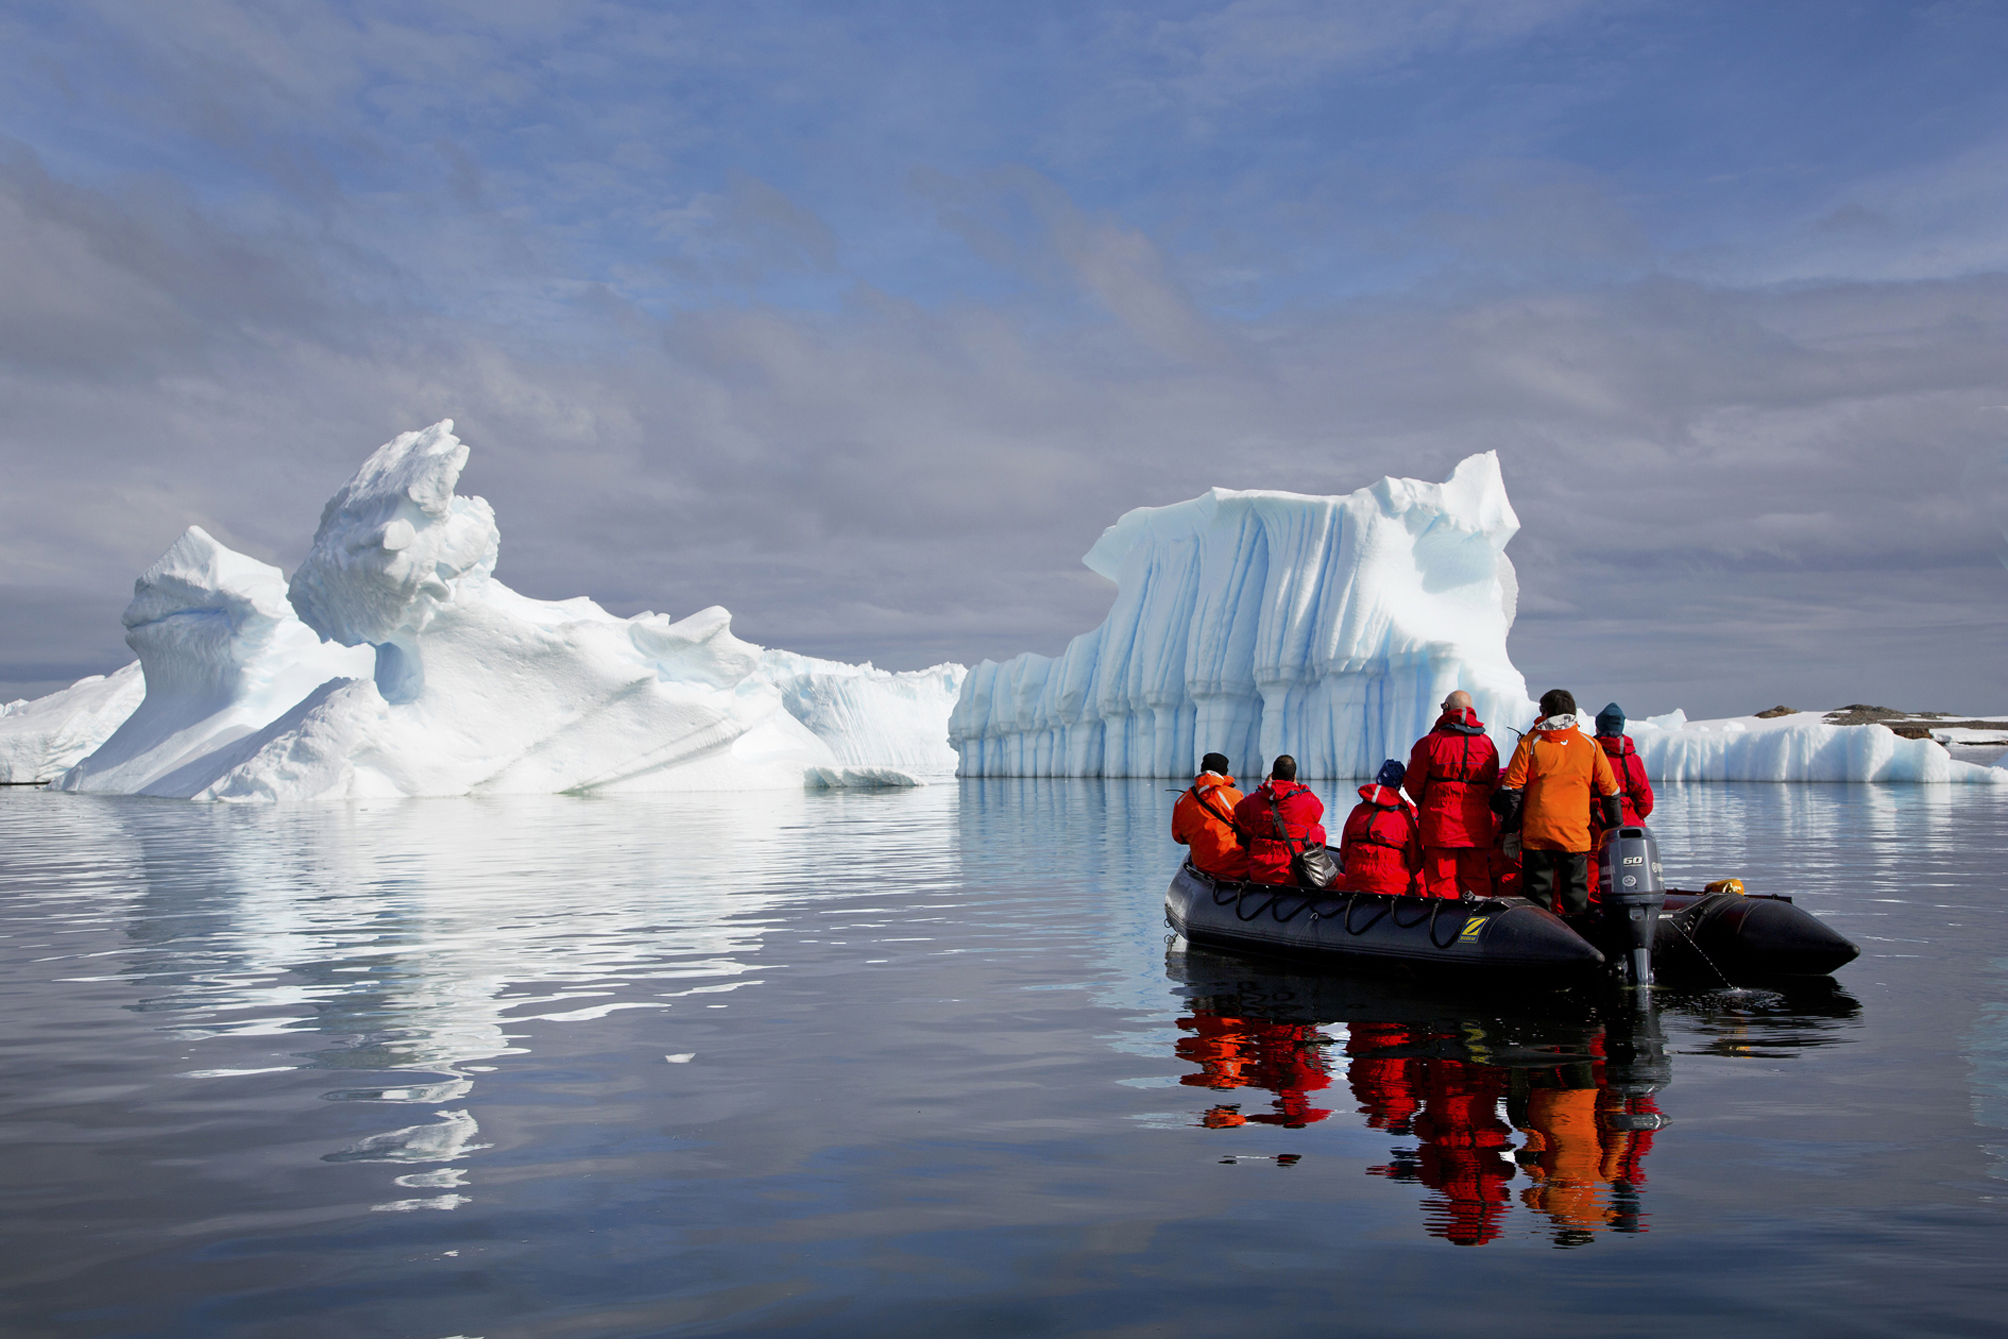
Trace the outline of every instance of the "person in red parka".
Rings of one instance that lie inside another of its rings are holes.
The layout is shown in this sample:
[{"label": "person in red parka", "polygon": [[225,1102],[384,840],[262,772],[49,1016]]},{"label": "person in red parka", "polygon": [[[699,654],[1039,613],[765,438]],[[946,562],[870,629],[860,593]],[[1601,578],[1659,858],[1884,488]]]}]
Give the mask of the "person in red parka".
[{"label": "person in red parka", "polygon": [[[1623,825],[1641,826],[1654,809],[1655,796],[1632,738],[1624,733],[1626,718],[1620,706],[1614,702],[1607,705],[1595,718],[1596,740],[1607,757],[1618,785]],[[1601,852],[1609,831],[1598,831],[1596,851],[1589,866],[1589,881],[1592,900],[1599,900]]]},{"label": "person in red parka", "polygon": [[1249,850],[1248,881],[1259,884],[1294,885],[1297,881],[1291,867],[1291,856],[1309,843],[1325,844],[1327,835],[1321,824],[1324,807],[1313,793],[1296,782],[1297,764],[1293,756],[1285,754],[1275,758],[1268,781],[1234,806],[1234,820]]},{"label": "person in red parka", "polygon": [[1340,887],[1351,892],[1403,894],[1413,892],[1422,863],[1420,828],[1415,808],[1400,792],[1405,770],[1399,760],[1384,761],[1376,782],[1360,788],[1361,803],[1349,814],[1342,832],[1341,857],[1344,872]]},{"label": "person in red parka", "polygon": [[1442,713],[1431,732],[1415,743],[1407,766],[1405,787],[1420,811],[1422,854],[1422,891],[1427,895],[1444,898],[1492,896],[1494,819],[1488,804],[1501,770],[1497,750],[1475,713],[1470,695],[1461,690],[1451,693],[1442,703]]}]

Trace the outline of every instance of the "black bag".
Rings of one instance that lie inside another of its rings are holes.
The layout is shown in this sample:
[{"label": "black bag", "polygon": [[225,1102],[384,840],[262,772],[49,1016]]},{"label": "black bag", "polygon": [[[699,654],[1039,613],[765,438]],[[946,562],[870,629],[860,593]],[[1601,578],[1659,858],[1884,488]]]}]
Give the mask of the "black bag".
[{"label": "black bag", "polygon": [[[1299,887],[1328,888],[1338,881],[1342,869],[1324,844],[1288,836],[1287,826],[1282,819],[1272,792],[1269,803],[1279,838],[1292,846],[1290,869]],[[1296,843],[1300,840],[1304,843],[1300,849]]]}]

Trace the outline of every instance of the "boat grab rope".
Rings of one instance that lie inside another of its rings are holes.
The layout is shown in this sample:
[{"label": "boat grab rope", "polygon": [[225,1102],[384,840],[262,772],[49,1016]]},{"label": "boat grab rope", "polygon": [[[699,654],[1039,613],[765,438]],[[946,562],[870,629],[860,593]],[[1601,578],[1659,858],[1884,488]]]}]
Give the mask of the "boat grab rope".
[{"label": "boat grab rope", "polygon": [[1357,937],[1363,935],[1373,928],[1389,911],[1392,903],[1388,901],[1381,901],[1375,914],[1357,929],[1353,924],[1353,913],[1359,894],[1349,894],[1341,926],[1349,936]]}]

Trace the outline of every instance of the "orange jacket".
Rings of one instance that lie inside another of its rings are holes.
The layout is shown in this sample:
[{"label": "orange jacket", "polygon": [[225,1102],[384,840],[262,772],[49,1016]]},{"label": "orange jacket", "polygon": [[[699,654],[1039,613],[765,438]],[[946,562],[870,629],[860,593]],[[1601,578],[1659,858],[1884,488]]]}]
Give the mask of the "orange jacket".
[{"label": "orange jacket", "polygon": [[1233,809],[1243,798],[1232,777],[1209,772],[1201,774],[1175,804],[1172,828],[1173,841],[1190,847],[1193,867],[1216,878],[1238,880],[1248,877],[1248,855],[1232,822]]},{"label": "orange jacket", "polygon": [[1588,853],[1593,845],[1590,823],[1591,795],[1616,795],[1619,788],[1605,753],[1593,739],[1582,734],[1571,721],[1564,729],[1536,728],[1521,738],[1501,783],[1503,788],[1524,789],[1521,835],[1523,848]]}]

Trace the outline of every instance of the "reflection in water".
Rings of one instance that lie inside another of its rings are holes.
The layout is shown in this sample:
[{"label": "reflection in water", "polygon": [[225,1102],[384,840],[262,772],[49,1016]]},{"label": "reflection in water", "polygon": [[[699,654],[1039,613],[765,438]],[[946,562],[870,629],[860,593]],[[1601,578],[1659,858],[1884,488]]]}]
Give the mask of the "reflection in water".
[{"label": "reflection in water", "polygon": [[[711,1009],[760,977],[767,930],[819,901],[854,898],[895,867],[907,882],[952,876],[953,788],[909,792],[608,798],[514,797],[320,806],[194,806],[20,796],[43,822],[34,838],[66,883],[49,891],[119,921],[128,947],[107,970],[84,961],[58,978],[70,982],[121,980],[138,987],[132,1008],[193,1049],[267,1047],[256,1063],[185,1068],[178,1078],[227,1079],[305,1069],[338,1070],[349,1080],[322,1093],[325,1101],[392,1104],[401,1121],[322,1155],[325,1163],[388,1163],[397,1188],[455,1192],[469,1181],[461,1162],[487,1147],[473,1106],[487,1061],[524,1054],[525,1024],[583,1024],[621,1010]],[[803,887],[802,851],[842,849],[841,870]],[[376,1204],[378,1210],[455,1209],[471,1198],[449,1192]],[[431,1120],[413,1125],[411,1107],[430,1108]],[[94,864],[75,861],[76,851],[100,852]]]},{"label": "reflection in water", "polygon": [[1254,1122],[1296,1128],[1327,1118],[1332,1111],[1310,1106],[1308,1093],[1328,1087],[1331,1081],[1324,1057],[1316,1048],[1322,1040],[1313,1025],[1224,1016],[1200,1009],[1193,1016],[1178,1018],[1177,1026],[1196,1035],[1179,1038],[1175,1049],[1179,1057],[1199,1064],[1201,1073],[1180,1076],[1180,1083],[1224,1092],[1242,1088],[1263,1089],[1275,1094],[1274,1110],[1243,1115],[1239,1103],[1219,1103],[1206,1111],[1200,1122],[1210,1128],[1226,1128]]},{"label": "reflection in water", "polygon": [[[1246,1089],[1271,1093],[1271,1110],[1244,1113],[1248,1101],[1217,1102],[1197,1115],[1196,1124],[1219,1130],[1253,1123],[1300,1128],[1334,1115],[1310,1097],[1333,1082],[1332,1050],[1342,1051],[1346,1081],[1365,1127],[1405,1140],[1367,1174],[1423,1187],[1420,1205],[1428,1234],[1463,1246],[1498,1240],[1515,1202],[1530,1214],[1528,1222],[1561,1248],[1589,1243],[1601,1231],[1645,1233],[1645,1161],[1667,1120],[1655,1096],[1673,1077],[1657,1003],[1641,1011],[1620,1000],[1564,993],[1513,998],[1406,980],[1335,976],[1261,963],[1180,944],[1168,956],[1168,971],[1192,1001],[1174,1051],[1199,1071],[1180,1075],[1179,1083],[1224,1092]],[[1829,980],[1820,980],[1786,992],[1747,990],[1664,997],[1708,1037],[1741,1037],[1739,1055],[1783,1056],[1833,1040],[1836,1025],[1860,1007]]]}]

